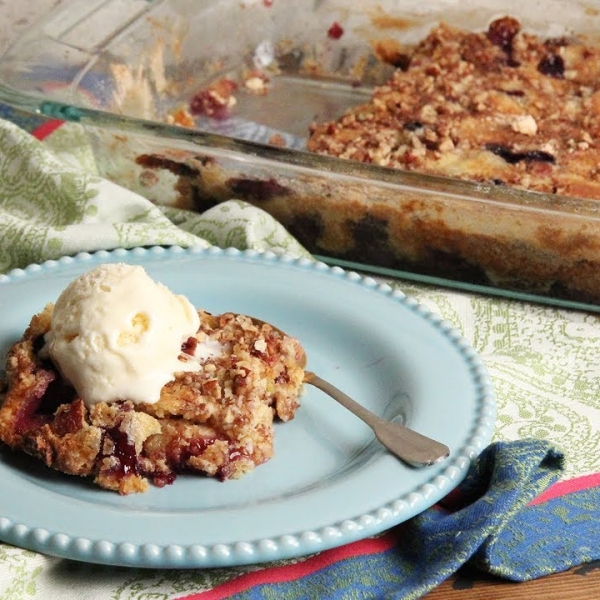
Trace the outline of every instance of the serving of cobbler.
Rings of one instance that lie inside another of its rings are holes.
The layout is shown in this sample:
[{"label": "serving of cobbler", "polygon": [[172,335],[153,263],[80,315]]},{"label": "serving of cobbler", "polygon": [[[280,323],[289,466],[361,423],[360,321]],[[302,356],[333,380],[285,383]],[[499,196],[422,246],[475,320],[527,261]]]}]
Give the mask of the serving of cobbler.
[{"label": "serving of cobbler", "polygon": [[9,349],[6,362],[6,377],[0,397],[0,440],[14,450],[22,451],[42,461],[48,466],[64,473],[92,478],[98,486],[124,494],[146,491],[150,482],[159,487],[171,484],[179,473],[190,472],[225,480],[238,478],[273,457],[274,420],[290,421],[298,408],[304,373],[305,354],[299,342],[266,324],[258,324],[248,317],[232,313],[215,316],[203,311],[198,312],[200,327],[180,346],[183,359],[195,357],[201,347],[219,348],[219,352],[208,352],[199,359],[200,369],[178,372],[161,389],[157,402],[135,402],[126,397],[92,403],[81,397],[48,355],[47,342],[55,305],[49,304],[42,312],[34,316],[22,338]]}]

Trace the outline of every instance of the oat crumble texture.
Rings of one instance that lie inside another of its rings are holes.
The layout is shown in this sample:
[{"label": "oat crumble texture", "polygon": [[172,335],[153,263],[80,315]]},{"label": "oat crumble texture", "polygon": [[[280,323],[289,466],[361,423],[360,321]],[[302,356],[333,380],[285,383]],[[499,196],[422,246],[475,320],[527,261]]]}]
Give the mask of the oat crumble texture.
[{"label": "oat crumble texture", "polygon": [[351,109],[337,120],[313,125],[308,147],[311,151],[388,167],[412,170],[430,174],[480,181],[569,196],[600,198],[600,153],[597,141],[600,135],[600,48],[581,40],[562,38],[545,39],[523,32],[517,19],[505,17],[492,22],[486,32],[466,32],[441,23],[416,47],[404,49],[402,65],[388,82],[376,88],[369,102]]}]

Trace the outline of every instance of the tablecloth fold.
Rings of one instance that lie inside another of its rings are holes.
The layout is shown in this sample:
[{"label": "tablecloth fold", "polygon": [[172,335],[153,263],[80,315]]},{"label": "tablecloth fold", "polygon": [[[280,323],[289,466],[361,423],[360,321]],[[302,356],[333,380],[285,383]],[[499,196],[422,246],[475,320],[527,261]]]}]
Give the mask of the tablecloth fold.
[{"label": "tablecloth fold", "polygon": [[141,196],[99,176],[94,170],[93,159],[88,156],[85,135],[78,126],[71,127],[66,134],[54,136],[50,146],[41,142],[12,122],[0,119],[0,221],[2,228],[0,239],[0,272],[80,252],[159,245],[198,246],[218,245],[288,253],[296,256],[308,254],[282,226],[265,212],[246,203],[234,200],[222,204],[201,215],[189,211],[157,206]]}]

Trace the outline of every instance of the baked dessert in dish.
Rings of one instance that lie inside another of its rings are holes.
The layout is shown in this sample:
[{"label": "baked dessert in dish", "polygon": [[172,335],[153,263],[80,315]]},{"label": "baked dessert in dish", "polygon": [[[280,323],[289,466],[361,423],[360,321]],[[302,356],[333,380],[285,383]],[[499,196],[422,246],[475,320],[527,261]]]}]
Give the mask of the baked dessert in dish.
[{"label": "baked dessert in dish", "polygon": [[[6,382],[0,400],[0,440],[12,448],[38,458],[48,466],[64,473],[92,478],[98,486],[124,494],[146,491],[149,481],[160,487],[172,483],[179,473],[191,472],[224,480],[238,478],[273,457],[274,422],[292,420],[298,407],[304,373],[305,354],[299,342],[266,324],[257,324],[248,317],[231,313],[215,316],[201,310],[189,318],[194,331],[185,333],[174,358],[177,364],[168,366],[163,382],[158,364],[145,371],[146,352],[162,355],[156,345],[169,346],[168,338],[162,331],[153,337],[153,331],[162,326],[157,312],[145,311],[144,303],[133,302],[123,313],[130,319],[131,328],[115,327],[121,322],[113,317],[109,327],[80,324],[89,319],[89,313],[72,305],[73,295],[66,302],[62,296],[33,317],[21,340],[12,345],[6,360]],[[76,360],[60,354],[57,342],[70,346],[86,337],[93,340],[91,351],[83,341],[74,352],[84,360],[76,366],[84,374],[67,376]],[[95,312],[104,299],[97,299],[99,287],[111,285],[113,295],[120,284],[102,277],[93,281],[86,299],[80,293],[77,302],[90,301]],[[67,325],[53,322],[63,318],[65,309],[76,313]],[[118,277],[132,277],[131,268],[123,264]],[[128,352],[142,357],[143,365],[127,358]],[[123,385],[122,371],[135,375]],[[156,304],[156,294],[150,293],[150,304]],[[94,374],[86,365],[100,366]],[[89,390],[84,398],[76,389]],[[169,298],[173,314],[178,310]],[[112,363],[119,365],[111,376]]]},{"label": "baked dessert in dish", "polygon": [[[201,212],[234,197],[261,207],[282,223],[308,250],[323,257],[375,267],[563,299],[594,303],[600,302],[600,223],[597,200],[600,196],[599,156],[600,112],[600,45],[580,37],[547,38],[525,31],[517,19],[506,15],[478,31],[467,31],[439,23],[417,44],[405,45],[393,40],[373,42],[380,59],[397,65],[392,78],[373,89],[371,99],[326,122],[313,123],[307,143],[311,152],[294,154],[294,162],[273,161],[274,152],[248,160],[242,154],[212,155],[208,148],[153,149],[132,153],[140,182],[163,178],[174,183],[168,204]],[[165,202],[163,188],[148,186],[139,190],[158,203]]]},{"label": "baked dessert in dish", "polygon": [[398,66],[392,78],[375,89],[369,102],[354,107],[334,121],[314,124],[308,144],[311,151],[378,165],[576,197],[600,198],[600,47],[578,40],[564,37],[546,39],[521,31],[520,22],[509,16],[492,21],[485,32],[468,32],[440,23],[423,41],[412,48],[399,47],[387,54]]}]

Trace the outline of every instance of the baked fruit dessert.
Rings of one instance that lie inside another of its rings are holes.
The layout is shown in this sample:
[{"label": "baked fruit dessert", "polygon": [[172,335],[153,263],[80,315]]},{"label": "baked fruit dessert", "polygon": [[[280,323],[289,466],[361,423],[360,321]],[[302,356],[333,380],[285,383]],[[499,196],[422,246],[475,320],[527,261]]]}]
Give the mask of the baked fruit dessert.
[{"label": "baked fruit dessert", "polygon": [[152,281],[141,267],[111,264],[101,266],[73,281],[55,303],[33,317],[21,340],[8,351],[4,389],[0,397],[0,439],[11,448],[32,455],[60,472],[92,478],[97,485],[124,494],[146,491],[149,481],[160,487],[173,482],[179,473],[192,472],[225,480],[238,478],[273,457],[274,420],[292,420],[298,407],[304,374],[305,354],[299,342],[264,323],[256,323],[247,316],[227,313],[217,316],[194,309],[184,297],[171,294],[165,287]]},{"label": "baked fruit dessert", "polygon": [[[301,166],[306,159],[308,170],[270,149],[264,157],[280,156],[281,162],[246,161],[241,154],[224,157],[199,148],[132,149],[130,156],[139,169],[140,191],[156,202],[202,212],[233,198],[247,201],[274,216],[310,253],[333,260],[425,276],[593,304],[600,304],[600,220],[597,213],[600,196],[600,46],[596,40],[577,36],[545,37],[528,32],[512,16],[492,21],[485,30],[467,31],[441,23],[418,43],[407,45],[393,39],[371,41],[380,59],[397,66],[388,81],[373,89],[368,103],[359,94],[360,105],[334,119],[312,125],[307,154],[295,154]],[[153,180],[167,182],[173,193],[167,198],[161,186],[144,185]]]},{"label": "baked fruit dessert", "polygon": [[471,32],[440,24],[415,47],[383,46],[379,53],[397,66],[390,80],[375,88],[369,102],[350,109],[337,120],[313,125],[308,145],[311,151],[383,166],[576,197],[600,198],[600,86],[600,46],[575,38],[544,38],[521,31],[520,21],[504,16],[492,22],[485,32]]}]

